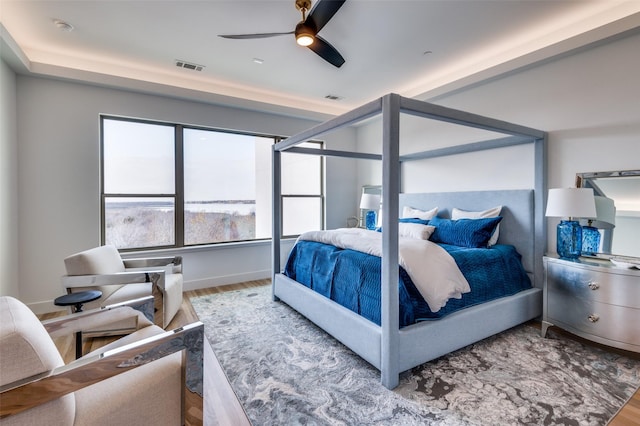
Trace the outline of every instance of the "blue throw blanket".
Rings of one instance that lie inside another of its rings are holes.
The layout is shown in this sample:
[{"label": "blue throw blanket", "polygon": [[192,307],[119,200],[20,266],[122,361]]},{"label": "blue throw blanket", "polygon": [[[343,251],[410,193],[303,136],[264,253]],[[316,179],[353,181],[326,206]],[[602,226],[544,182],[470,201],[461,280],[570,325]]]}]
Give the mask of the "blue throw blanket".
[{"label": "blue throw blanket", "polygon": [[[311,241],[299,241],[292,249],[284,271],[285,275],[366,318],[380,326],[381,298],[381,258],[356,251],[338,248],[333,246]],[[461,299],[450,299],[445,306],[436,313],[431,311],[404,269],[400,267],[400,275],[398,283],[400,307],[399,320],[402,327],[421,321],[438,319],[457,310],[501,297],[514,294],[522,290],[531,288],[531,283],[521,264],[521,256],[511,245],[496,245],[490,248],[467,248],[440,244],[453,258],[470,285],[472,292],[464,294]]]}]

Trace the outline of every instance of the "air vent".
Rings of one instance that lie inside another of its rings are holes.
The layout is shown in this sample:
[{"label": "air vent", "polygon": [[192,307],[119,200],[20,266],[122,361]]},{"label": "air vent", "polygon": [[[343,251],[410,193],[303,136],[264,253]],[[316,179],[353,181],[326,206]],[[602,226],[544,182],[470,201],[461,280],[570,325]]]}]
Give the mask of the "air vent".
[{"label": "air vent", "polygon": [[201,71],[203,70],[204,66],[195,64],[180,60],[176,60],[175,63],[177,67],[188,69],[190,70]]},{"label": "air vent", "polygon": [[343,98],[343,97],[335,95],[332,95],[330,94],[325,96],[325,99],[332,100],[342,100]]}]

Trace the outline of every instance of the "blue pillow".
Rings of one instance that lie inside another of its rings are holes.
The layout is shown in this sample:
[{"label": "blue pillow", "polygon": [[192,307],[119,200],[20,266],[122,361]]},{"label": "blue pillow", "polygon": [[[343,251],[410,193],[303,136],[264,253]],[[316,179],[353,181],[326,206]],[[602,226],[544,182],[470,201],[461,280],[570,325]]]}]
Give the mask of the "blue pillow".
[{"label": "blue pillow", "polygon": [[486,248],[491,237],[497,225],[502,220],[501,216],[492,218],[470,219],[463,219],[453,220],[436,217],[430,220],[429,224],[436,227],[430,238],[433,242],[472,248]]},{"label": "blue pillow", "polygon": [[429,220],[420,219],[416,218],[400,218],[399,221],[401,223],[415,223],[424,225],[428,225],[429,224]]}]

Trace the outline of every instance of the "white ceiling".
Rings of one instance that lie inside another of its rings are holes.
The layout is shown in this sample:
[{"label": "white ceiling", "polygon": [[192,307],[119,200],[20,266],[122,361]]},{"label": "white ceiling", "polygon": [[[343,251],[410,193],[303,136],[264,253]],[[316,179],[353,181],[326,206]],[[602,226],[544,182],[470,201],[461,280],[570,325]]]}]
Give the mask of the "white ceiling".
[{"label": "white ceiling", "polygon": [[[344,56],[346,63],[340,68],[335,68],[307,49],[297,46],[292,35],[254,40],[228,40],[216,36],[226,34],[292,31],[301,17],[292,0],[214,0],[210,1],[96,0],[63,1],[59,0],[0,0],[2,55],[14,68],[28,72],[154,92],[212,102],[317,117],[341,113],[390,92],[425,100],[590,44],[640,26],[640,0],[348,0],[319,34]],[[204,66],[202,72],[180,69],[174,65],[177,59]],[[57,18],[74,26],[71,32],[61,31],[54,23]],[[325,99],[325,95],[336,95],[342,99],[335,101]],[[263,60],[262,64],[254,63],[254,57]]]}]

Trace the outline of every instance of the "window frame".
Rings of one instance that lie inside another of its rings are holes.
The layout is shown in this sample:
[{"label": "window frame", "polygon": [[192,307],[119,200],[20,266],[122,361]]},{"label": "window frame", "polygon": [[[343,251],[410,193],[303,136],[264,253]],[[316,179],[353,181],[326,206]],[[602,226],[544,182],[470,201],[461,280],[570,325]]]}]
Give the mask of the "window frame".
[{"label": "window frame", "polygon": [[[320,198],[320,207],[321,229],[325,229],[326,225],[325,202],[326,202],[325,195],[325,163],[323,155],[314,155],[320,163],[320,186],[318,195],[292,194],[287,194],[281,193],[279,202],[280,202],[281,215],[280,228],[283,234],[281,238],[296,238],[301,234],[284,234],[284,218],[285,214],[284,209],[284,199],[301,198]],[[304,143],[318,144],[320,150],[324,149],[324,141],[311,140]],[[310,154],[298,154],[301,155],[312,155]],[[283,138],[276,142],[280,142]],[[282,153],[285,154],[287,150]]]},{"label": "window frame", "polygon": [[[123,252],[149,251],[167,249],[177,249],[208,246],[218,246],[228,244],[248,243],[271,240],[272,236],[268,238],[257,238],[246,240],[223,241],[194,244],[185,244],[184,239],[185,235],[184,176],[184,129],[190,129],[233,134],[252,137],[259,137],[273,139],[273,145],[287,138],[281,136],[187,124],[129,117],[110,114],[99,114],[99,165],[100,221],[100,244],[106,244],[106,201],[110,198],[172,198],[174,202],[174,244],[129,248],[118,248]],[[109,193],[105,192],[105,155],[104,120],[113,120],[136,123],[174,127],[174,194],[131,194]],[[281,194],[279,202],[282,208],[284,198],[320,198],[320,226],[324,229],[326,221],[325,204],[325,163],[320,155],[320,186],[318,195],[294,194]],[[324,141],[309,141],[320,145],[319,149],[324,149]],[[282,238],[294,238],[298,235],[283,235]],[[285,221],[282,216],[281,221]]]}]

